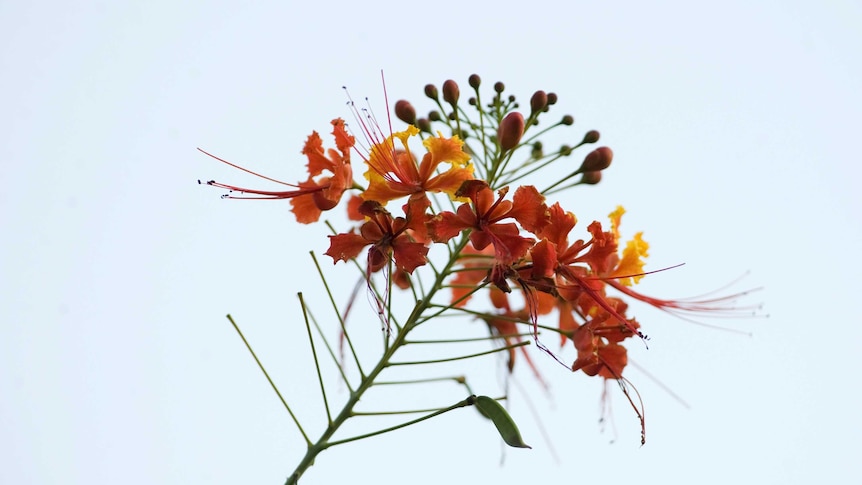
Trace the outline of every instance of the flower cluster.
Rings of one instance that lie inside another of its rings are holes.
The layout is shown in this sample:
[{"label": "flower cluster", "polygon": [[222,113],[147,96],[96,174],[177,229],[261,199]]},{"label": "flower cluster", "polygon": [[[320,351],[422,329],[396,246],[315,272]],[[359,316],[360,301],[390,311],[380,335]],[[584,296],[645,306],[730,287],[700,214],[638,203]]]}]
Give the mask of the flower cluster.
[{"label": "flower cluster", "polygon": [[[622,206],[610,213],[607,225],[597,220],[587,224],[582,238],[572,234],[579,222],[572,211],[549,197],[578,185],[596,185],[614,158],[609,147],[598,147],[586,154],[577,169],[560,174],[554,162],[570,157],[577,148],[599,142],[599,133],[591,129],[576,143],[548,151],[539,138],[553,129],[573,125],[573,117],[566,115],[539,129],[558,96],[538,90],[530,97],[528,110],[522,110],[515,96],[505,95],[505,85],[496,82],[490,100],[482,100],[479,75],[468,78],[472,94],[464,104],[458,83],[447,80],[439,91],[435,85],[426,85],[425,94],[436,105],[425,117],[419,117],[411,102],[400,100],[393,106],[396,117],[407,124],[405,130],[386,133],[370,111],[353,108],[356,130],[339,118],[332,121],[335,148],[326,150],[317,132],[309,136],[301,153],[307,158],[308,179],[291,184],[260,176],[290,188],[284,191],[255,190],[211,181],[207,184],[229,190],[229,198],[289,199],[298,223],[318,222],[322,212],[342,208],[356,224],[352,229],[329,236],[327,254],[335,262],[361,259],[370,290],[373,275],[383,272],[400,288],[416,290],[416,271],[430,265],[436,285],[419,289],[421,300],[433,299],[440,289],[449,288],[452,294],[446,305],[449,311],[464,310],[478,292],[486,292],[493,310],[470,312],[486,322],[494,337],[508,345],[510,370],[514,364],[516,344],[529,334],[540,348],[561,360],[539,341],[539,329],[556,332],[562,345],[572,345],[577,358],[564,364],[587,375],[620,381],[628,362],[625,341],[631,338],[646,340],[639,322],[628,314],[628,300],[635,299],[667,311],[717,311],[732,297],[686,302],[651,298],[632,289],[644,276],[644,261],[650,248],[639,233],[625,243],[621,238]],[[434,246],[446,247],[444,265],[431,265],[429,257]],[[365,181],[354,181],[351,154],[360,158]],[[558,323],[549,326],[539,322],[555,311]],[[554,181],[540,190],[535,183],[550,179]],[[522,353],[535,371],[528,353]]]}]

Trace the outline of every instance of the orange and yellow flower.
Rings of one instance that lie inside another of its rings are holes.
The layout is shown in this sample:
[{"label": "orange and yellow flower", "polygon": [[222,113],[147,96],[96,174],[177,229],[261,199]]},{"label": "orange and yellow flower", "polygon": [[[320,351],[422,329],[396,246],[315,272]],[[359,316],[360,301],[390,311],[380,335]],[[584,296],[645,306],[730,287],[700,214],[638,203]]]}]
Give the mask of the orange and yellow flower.
[{"label": "orange and yellow flower", "polygon": [[[455,193],[464,181],[473,178],[473,167],[470,163],[470,156],[462,150],[463,142],[456,136],[447,139],[440,134],[422,141],[427,151],[418,163],[409,149],[408,140],[420,132],[415,126],[410,125],[405,131],[395,133],[373,146],[366,161],[368,167],[365,176],[369,183],[362,196],[365,200],[375,200],[384,205],[389,201],[415,194],[425,197],[427,192],[445,193],[454,199]],[[450,165],[447,170],[440,172],[438,167],[446,162]],[[400,147],[396,148],[395,143],[396,138]]]}]

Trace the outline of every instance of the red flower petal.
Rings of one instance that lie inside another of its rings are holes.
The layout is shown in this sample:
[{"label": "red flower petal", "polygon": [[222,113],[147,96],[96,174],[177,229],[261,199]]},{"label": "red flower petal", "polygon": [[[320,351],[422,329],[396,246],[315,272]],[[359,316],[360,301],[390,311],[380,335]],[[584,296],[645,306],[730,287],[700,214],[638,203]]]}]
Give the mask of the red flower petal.
[{"label": "red flower petal", "polygon": [[325,254],[333,258],[335,263],[339,260],[346,261],[359,255],[363,248],[372,243],[359,234],[351,233],[345,233],[341,234],[328,236],[330,240],[330,247]]}]

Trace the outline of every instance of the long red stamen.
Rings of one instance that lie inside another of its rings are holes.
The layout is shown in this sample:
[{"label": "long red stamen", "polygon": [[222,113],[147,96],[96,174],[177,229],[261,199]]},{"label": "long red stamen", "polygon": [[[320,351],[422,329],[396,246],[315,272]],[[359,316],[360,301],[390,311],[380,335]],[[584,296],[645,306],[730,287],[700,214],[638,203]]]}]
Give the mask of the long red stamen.
[{"label": "long red stamen", "polygon": [[255,194],[263,197],[252,197],[236,196],[229,194],[224,194],[221,198],[239,199],[264,200],[273,200],[288,199],[321,191],[329,187],[329,184],[305,188],[296,185],[284,184],[297,187],[297,190],[287,191],[268,191],[241,187],[229,185],[213,181],[202,182],[199,180],[199,184],[205,184],[235,192]]},{"label": "long red stamen", "polygon": [[228,165],[263,179],[271,181],[279,184],[296,187],[296,185],[280,181],[264,175],[255,172],[225,160],[207,152],[200,148],[196,149],[208,156]]},{"label": "long red stamen", "polygon": [[[564,266],[561,270],[561,274],[565,279],[575,282],[576,286],[580,289],[605,311],[623,324],[635,335],[638,335],[645,343],[647,339],[646,335],[633,326],[630,321],[623,316],[606,301],[605,297],[600,294],[589,286],[589,278],[585,278],[577,275]],[[605,281],[610,284],[614,282],[613,280]]]},{"label": "long red stamen", "polygon": [[[390,136],[385,136],[376,117],[370,107],[358,109],[347,88],[343,87],[348,98],[348,104],[351,109],[354,119],[360,127],[364,138],[368,146],[361,146],[358,142],[354,147],[355,151],[371,169],[391,184],[404,185],[404,181],[410,180],[410,176],[404,172],[397,162],[397,156],[394,143],[391,119],[389,112],[388,95],[384,86],[384,96],[386,100],[386,108]],[[372,161],[371,153],[376,146],[379,156]]]},{"label": "long red stamen", "polygon": [[749,318],[755,315],[760,306],[756,305],[741,307],[726,306],[728,304],[737,301],[738,299],[762,288],[757,288],[719,297],[704,299],[689,299],[669,300],[650,297],[637,292],[613,280],[606,280],[608,284],[623,293],[683,320],[698,325],[750,336],[751,333],[720,326],[707,324],[687,317],[686,315],[695,313],[704,317],[718,317],[722,318],[735,317],[744,317]]}]

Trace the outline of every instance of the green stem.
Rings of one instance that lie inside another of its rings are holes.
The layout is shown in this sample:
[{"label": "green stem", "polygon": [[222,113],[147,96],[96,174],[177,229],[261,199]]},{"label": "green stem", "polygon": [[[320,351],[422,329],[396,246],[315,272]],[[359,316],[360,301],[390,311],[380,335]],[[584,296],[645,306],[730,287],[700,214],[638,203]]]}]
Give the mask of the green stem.
[{"label": "green stem", "polygon": [[311,442],[294,413],[292,411],[284,398],[260,361],[238,326],[230,314],[227,314],[227,318],[233,326],[236,331],[239,335],[260,369],[290,415],[306,442],[310,445]]},{"label": "green stem", "polygon": [[330,343],[314,315],[309,308],[305,307],[305,312],[310,320],[314,325],[317,332],[325,346],[329,355],[339,372],[342,381],[349,391],[352,393],[353,389],[347,376],[341,361],[336,355]]},{"label": "green stem", "polygon": [[379,381],[374,384],[378,386],[387,385],[421,384],[436,382],[453,381],[460,384],[464,384],[466,380],[465,376],[452,376],[450,377],[440,377],[409,380],[389,381]]},{"label": "green stem", "polygon": [[458,408],[469,406],[475,404],[475,396],[471,396],[446,408],[441,409],[424,416],[392,427],[353,437],[338,441],[328,443],[327,447],[330,447],[382,434],[400,429],[440,415]]},{"label": "green stem", "polygon": [[363,374],[362,367],[352,342],[346,329],[344,320],[332,293],[327,281],[314,252],[311,250],[310,255],[324,285],[324,287],[334,311],[338,319],[345,339],[360,373]]},{"label": "green stem", "polygon": [[[405,344],[407,335],[416,327],[420,320],[421,315],[431,306],[431,300],[441,288],[452,267],[459,259],[453,256],[438,274],[428,294],[421,300],[417,301],[413,310],[393,340],[390,346],[386,348],[376,365],[367,374],[363,374],[359,385],[355,391],[351,392],[341,411],[334,417],[318,439],[314,444],[309,443],[306,453],[293,472],[286,480],[286,485],[295,485],[303,474],[314,462],[316,457],[324,450],[336,444],[341,444],[405,427],[435,416],[456,408],[472,404],[466,400],[447,408],[419,419],[369,434],[338,441],[329,441],[332,437],[348,419],[354,416],[354,408],[365,393],[375,384],[375,380],[382,371],[391,365],[391,360],[395,353]],[[464,235],[454,249],[456,255],[466,246],[468,238]]]},{"label": "green stem", "polygon": [[508,345],[488,351],[467,355],[448,358],[420,361],[391,362],[388,366],[396,366],[419,365],[428,364],[449,362],[468,359],[483,356],[508,350],[530,344],[530,341],[523,341],[514,344]]},{"label": "green stem", "polygon": [[331,422],[332,418],[325,388],[314,341],[311,330],[306,306],[301,291],[298,295],[302,309],[308,337],[311,348],[319,382],[322,397],[327,415],[328,421]]}]

